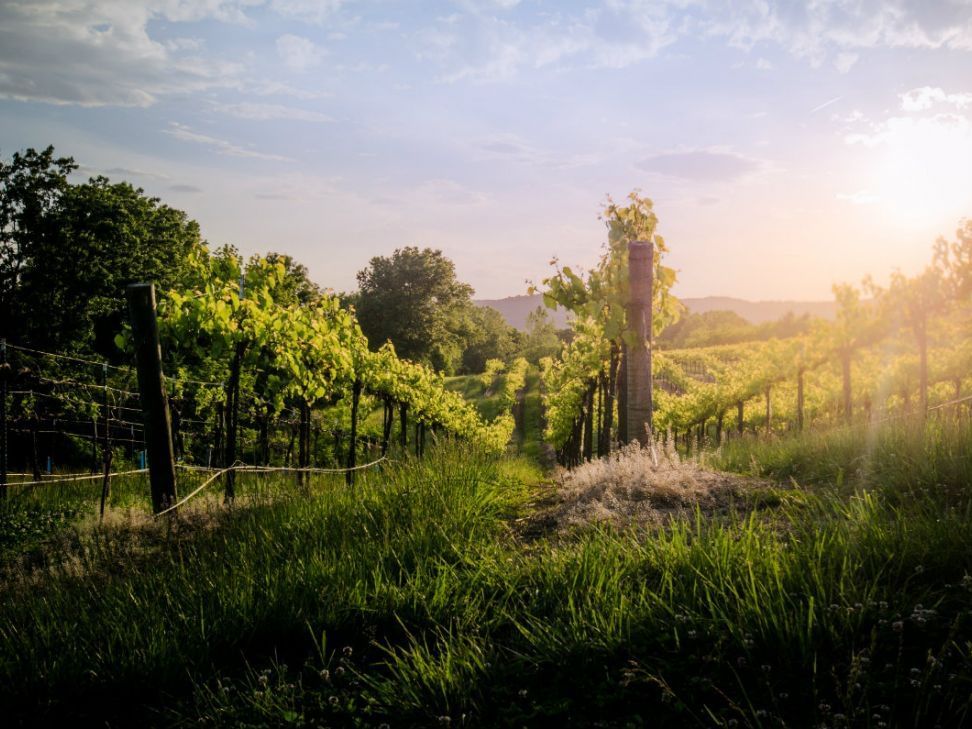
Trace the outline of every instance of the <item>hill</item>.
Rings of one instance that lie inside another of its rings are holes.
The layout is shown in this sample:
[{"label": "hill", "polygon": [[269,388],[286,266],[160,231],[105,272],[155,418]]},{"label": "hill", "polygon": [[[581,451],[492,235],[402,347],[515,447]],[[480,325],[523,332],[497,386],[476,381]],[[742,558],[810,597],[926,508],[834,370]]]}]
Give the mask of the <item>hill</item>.
[{"label": "hill", "polygon": [[[814,302],[784,301],[750,301],[733,297],[709,296],[698,298],[686,298],[680,299],[690,313],[704,313],[710,311],[732,311],[754,325],[777,320],[790,312],[798,316],[806,313],[816,317],[832,319],[835,313],[835,303],[830,301]],[[499,311],[510,325],[522,330],[526,328],[527,317],[537,306],[543,306],[542,295],[522,295],[490,300],[477,300],[475,304],[491,307]],[[554,311],[546,310],[557,328],[567,327],[568,313],[560,308]]]}]

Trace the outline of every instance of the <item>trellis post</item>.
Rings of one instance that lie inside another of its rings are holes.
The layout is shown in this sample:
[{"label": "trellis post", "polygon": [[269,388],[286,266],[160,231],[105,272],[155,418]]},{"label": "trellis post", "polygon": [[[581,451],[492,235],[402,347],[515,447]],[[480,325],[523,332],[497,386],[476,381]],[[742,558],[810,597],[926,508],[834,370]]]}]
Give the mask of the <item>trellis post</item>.
[{"label": "trellis post", "polygon": [[652,439],[652,390],[651,347],[650,343],[652,320],[653,263],[654,257],[653,243],[649,241],[636,241],[629,244],[629,302],[627,308],[628,329],[632,341],[628,342],[626,357],[627,397],[626,410],[628,439],[632,441],[636,438],[643,446],[650,444]]},{"label": "trellis post", "polygon": [[176,486],[175,463],[171,432],[170,414],[163,379],[154,287],[151,283],[130,284],[126,290],[135,349],[140,398],[143,413],[145,438],[148,450],[151,491],[154,512],[159,513],[176,501]]}]

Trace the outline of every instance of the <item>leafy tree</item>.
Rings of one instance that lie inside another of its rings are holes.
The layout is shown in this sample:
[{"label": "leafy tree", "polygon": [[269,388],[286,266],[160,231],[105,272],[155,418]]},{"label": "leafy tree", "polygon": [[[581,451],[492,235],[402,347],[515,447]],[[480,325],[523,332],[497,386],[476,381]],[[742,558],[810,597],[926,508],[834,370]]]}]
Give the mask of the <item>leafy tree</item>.
[{"label": "leafy tree", "polygon": [[392,342],[399,356],[409,360],[428,364],[439,370],[450,372],[458,367],[465,342],[471,328],[472,288],[456,278],[454,263],[438,250],[408,246],[397,250],[389,257],[380,256],[372,258],[368,266],[357,274],[359,288],[354,300],[358,320],[374,352],[386,342]]},{"label": "leafy tree", "polygon": [[545,309],[538,307],[528,315],[526,331],[522,338],[521,351],[522,356],[529,362],[536,365],[545,357],[554,357],[561,351],[562,342]]},{"label": "leafy tree", "polygon": [[40,153],[28,150],[0,169],[0,206],[2,294],[6,335],[39,348],[93,352],[109,359],[117,355],[113,340],[126,316],[125,285],[138,281],[152,281],[164,290],[180,284],[188,274],[189,255],[202,246],[198,226],[182,212],[169,207],[127,183],[113,183],[101,176],[79,185],[68,184],[66,176],[75,166],[71,158],[55,158],[51,147]]},{"label": "leafy tree", "polygon": [[519,336],[515,329],[509,326],[500,312],[490,307],[473,307],[469,316],[471,325],[465,349],[462,354],[462,370],[466,373],[480,373],[484,371],[488,360],[510,361],[517,349]]}]

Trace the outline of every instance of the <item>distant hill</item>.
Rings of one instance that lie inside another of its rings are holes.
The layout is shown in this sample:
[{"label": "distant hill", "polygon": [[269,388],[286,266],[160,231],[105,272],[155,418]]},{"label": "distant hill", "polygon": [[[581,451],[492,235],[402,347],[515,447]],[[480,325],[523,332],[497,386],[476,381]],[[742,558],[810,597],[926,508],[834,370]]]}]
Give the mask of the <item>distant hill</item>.
[{"label": "distant hill", "polygon": [[[834,319],[836,307],[834,302],[762,301],[755,302],[731,297],[710,296],[699,298],[684,298],[680,300],[691,313],[702,313],[710,311],[732,311],[753,324],[758,324],[779,319],[790,312],[798,316],[806,313],[812,316],[828,319]],[[491,307],[499,311],[510,325],[519,329],[525,329],[528,315],[539,306],[543,306],[542,295],[523,295],[491,300],[477,300],[475,304]],[[557,328],[567,327],[568,312],[561,309],[546,312]]]}]

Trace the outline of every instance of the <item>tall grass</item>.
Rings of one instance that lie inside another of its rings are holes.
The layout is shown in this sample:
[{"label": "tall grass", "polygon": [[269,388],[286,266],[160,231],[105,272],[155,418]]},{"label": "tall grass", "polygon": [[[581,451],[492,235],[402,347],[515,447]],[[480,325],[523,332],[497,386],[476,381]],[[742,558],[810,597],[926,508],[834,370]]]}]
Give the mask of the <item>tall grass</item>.
[{"label": "tall grass", "polygon": [[966,721],[972,677],[972,513],[967,502],[920,489],[892,502],[881,493],[788,490],[775,513],[706,520],[700,514],[652,531],[595,527],[521,545],[509,524],[528,499],[532,470],[452,444],[346,489],[334,486],[198,515],[188,529],[178,524],[95,529],[62,546],[42,567],[26,567],[8,579],[0,596],[0,703],[24,723],[53,721],[214,725],[386,725],[748,726],[956,726]]}]

